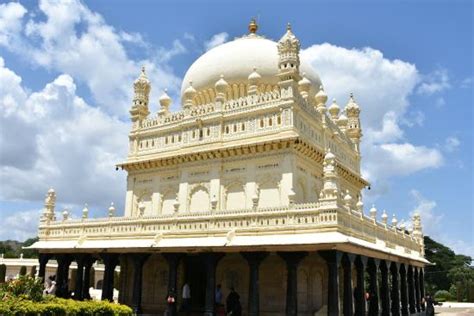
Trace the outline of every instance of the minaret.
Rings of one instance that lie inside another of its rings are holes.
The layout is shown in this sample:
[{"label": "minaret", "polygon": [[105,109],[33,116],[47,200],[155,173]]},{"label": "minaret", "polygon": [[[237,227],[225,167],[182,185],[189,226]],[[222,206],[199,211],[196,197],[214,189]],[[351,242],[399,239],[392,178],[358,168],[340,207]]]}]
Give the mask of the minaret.
[{"label": "minaret", "polygon": [[279,71],[278,75],[279,77],[279,84],[281,88],[286,90],[289,92],[282,93],[282,98],[291,97],[298,91],[298,83],[301,79],[299,72],[300,61],[299,57],[300,43],[296,36],[292,32],[290,23],[288,24],[286,32],[278,42],[278,49],[279,59],[278,63]]},{"label": "minaret", "polygon": [[415,212],[412,219],[413,227],[413,237],[417,240],[420,245],[420,251],[423,256],[424,256],[424,240],[421,222],[421,218],[419,213]]},{"label": "minaret", "polygon": [[352,93],[351,93],[349,101],[345,108],[345,111],[348,119],[346,127],[346,133],[353,142],[355,144],[355,148],[358,153],[360,153],[360,142],[362,135],[361,127],[360,122],[360,109],[358,105],[355,101]]},{"label": "minaret", "polygon": [[140,122],[148,116],[149,112],[149,107],[148,109],[149,101],[149,95],[151,88],[150,82],[145,72],[145,67],[143,67],[140,76],[135,80],[134,85],[134,93],[133,104],[130,112],[133,125],[132,129],[140,128]]},{"label": "minaret", "polygon": [[44,205],[43,213],[41,217],[40,222],[45,222],[54,221],[55,219],[55,210],[56,194],[53,188],[50,188],[47,193],[45,198]]}]

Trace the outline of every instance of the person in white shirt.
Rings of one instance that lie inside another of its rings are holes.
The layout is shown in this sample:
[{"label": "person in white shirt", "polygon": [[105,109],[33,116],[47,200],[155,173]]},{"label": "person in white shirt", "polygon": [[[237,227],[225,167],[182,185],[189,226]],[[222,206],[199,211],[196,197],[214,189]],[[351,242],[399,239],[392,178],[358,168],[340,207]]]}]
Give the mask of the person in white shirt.
[{"label": "person in white shirt", "polygon": [[187,316],[188,315],[191,310],[191,290],[189,285],[188,282],[185,282],[184,286],[183,284],[182,295],[182,302],[181,311],[186,312]]}]

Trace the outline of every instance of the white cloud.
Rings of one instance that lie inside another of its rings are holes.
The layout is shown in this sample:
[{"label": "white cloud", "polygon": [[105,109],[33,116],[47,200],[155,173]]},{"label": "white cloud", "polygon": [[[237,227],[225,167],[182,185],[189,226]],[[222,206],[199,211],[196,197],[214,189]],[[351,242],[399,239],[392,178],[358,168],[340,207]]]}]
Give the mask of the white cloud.
[{"label": "white cloud", "polygon": [[442,92],[447,89],[451,88],[450,78],[446,69],[437,69],[437,70],[428,75],[424,76],[423,81],[418,87],[417,90],[418,93],[424,95],[430,95]]},{"label": "white cloud", "polygon": [[7,46],[11,44],[11,42],[21,30],[22,24],[22,19],[27,11],[21,4],[14,2],[4,4],[0,4],[0,45],[4,45]]},{"label": "white cloud", "polygon": [[[90,90],[97,104],[110,113],[121,115],[126,115],[132,96],[132,89],[131,84],[137,76],[142,65],[147,66],[147,72],[153,84],[151,99],[155,101],[163,88],[169,88],[171,92],[179,90],[180,81],[166,64],[172,57],[187,51],[177,39],[171,49],[161,47],[155,48],[145,42],[139,34],[125,32],[114,28],[106,23],[100,14],[92,11],[79,1],[50,1],[42,0],[39,4],[39,9],[44,16],[39,15],[31,16],[27,19],[22,18],[27,10],[19,4],[8,5],[10,11],[15,11],[7,16],[0,16],[0,24],[9,26],[0,32],[0,45],[23,57],[34,65],[70,75],[77,81],[85,84]],[[127,53],[127,49],[133,49],[135,55],[139,56],[135,59],[130,58]],[[24,33],[20,31],[23,27]]]},{"label": "white cloud", "polygon": [[457,150],[461,143],[459,139],[456,137],[449,137],[445,140],[444,149],[445,151],[450,152]]},{"label": "white cloud", "polygon": [[435,239],[440,237],[440,231],[438,230],[439,224],[442,219],[444,215],[442,214],[438,214],[435,209],[437,205],[436,201],[425,198],[419,191],[415,190],[411,190],[410,194],[415,199],[416,205],[409,215],[412,216],[416,213],[419,213],[422,223],[423,231],[424,235],[427,235]]},{"label": "white cloud", "polygon": [[205,50],[207,51],[226,42],[228,40],[229,34],[225,32],[221,32],[212,36],[211,39],[210,39],[204,43]]},{"label": "white cloud", "polygon": [[326,91],[330,97],[334,97],[339,100],[347,100],[350,92],[354,93],[357,101],[361,108],[362,127],[364,136],[362,140],[362,167],[363,175],[371,181],[373,190],[368,193],[368,196],[382,194],[388,190],[388,183],[393,176],[405,176],[424,169],[439,167],[443,161],[442,154],[438,149],[425,146],[418,146],[411,143],[405,137],[403,126],[422,125],[424,117],[423,113],[418,111],[409,111],[410,106],[409,98],[416,90],[421,81],[421,77],[415,65],[399,60],[391,60],[386,58],[381,51],[371,48],[349,49],[325,43],[320,45],[314,45],[302,50],[301,58],[311,64],[322,79]]},{"label": "white cloud", "polygon": [[2,218],[2,224],[0,228],[0,240],[5,240],[9,239],[21,241],[25,241],[26,239],[36,237],[41,210],[28,210],[26,211],[22,211],[16,212],[8,216]]},{"label": "white cloud", "polygon": [[[70,75],[61,75],[40,90],[29,94],[21,85],[21,78],[16,74],[4,66],[4,60],[0,58],[0,83],[9,82],[8,86],[1,85],[0,122],[1,127],[0,142],[2,152],[0,170],[0,198],[4,200],[17,200],[40,201],[50,185],[57,189],[58,199],[61,203],[81,204],[85,202],[103,207],[112,200],[121,207],[123,203],[123,188],[125,184],[125,174],[114,170],[114,164],[123,160],[126,155],[129,124],[107,114],[98,108],[91,107],[81,98],[76,95],[76,86]],[[6,98],[15,102],[3,102]]]}]

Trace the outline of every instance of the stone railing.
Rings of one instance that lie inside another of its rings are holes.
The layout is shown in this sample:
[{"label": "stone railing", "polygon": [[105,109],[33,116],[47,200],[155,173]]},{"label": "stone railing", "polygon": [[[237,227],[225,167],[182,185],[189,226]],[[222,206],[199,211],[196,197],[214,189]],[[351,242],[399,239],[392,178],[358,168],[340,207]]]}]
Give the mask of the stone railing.
[{"label": "stone railing", "polygon": [[388,248],[399,249],[407,253],[420,252],[420,244],[413,236],[397,228],[377,222],[356,211],[349,211],[343,208],[320,207],[319,203],[309,203],[307,204],[296,204],[290,207],[280,207],[185,213],[177,213],[168,215],[139,217],[114,217],[95,219],[86,219],[55,221],[41,224],[39,232],[40,240],[75,240],[87,237],[93,239],[125,238],[132,236],[136,238],[153,238],[158,234],[174,234],[200,236],[225,234],[231,230],[249,234],[253,232],[264,233],[277,233],[281,231],[293,230],[299,232],[338,231],[352,237],[376,244],[380,244]]},{"label": "stone railing", "polygon": [[150,128],[179,122],[189,118],[203,117],[207,115],[211,115],[216,113],[216,109],[221,108],[220,112],[224,113],[239,110],[247,109],[264,104],[275,102],[281,99],[279,91],[271,91],[255,95],[251,95],[226,101],[223,105],[215,102],[203,105],[195,106],[188,110],[183,110],[176,112],[169,113],[164,115],[159,115],[145,119],[142,123],[142,128]]}]

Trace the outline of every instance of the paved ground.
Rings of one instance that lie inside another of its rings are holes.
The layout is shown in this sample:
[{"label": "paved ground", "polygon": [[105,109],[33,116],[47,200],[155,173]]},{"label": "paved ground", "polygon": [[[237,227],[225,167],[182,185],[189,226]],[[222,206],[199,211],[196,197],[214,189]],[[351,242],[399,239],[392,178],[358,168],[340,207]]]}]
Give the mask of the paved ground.
[{"label": "paved ground", "polygon": [[442,304],[444,305],[442,306],[436,306],[435,309],[435,313],[438,315],[443,315],[452,316],[459,315],[461,316],[474,315],[474,303],[451,303],[447,302]]}]

